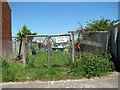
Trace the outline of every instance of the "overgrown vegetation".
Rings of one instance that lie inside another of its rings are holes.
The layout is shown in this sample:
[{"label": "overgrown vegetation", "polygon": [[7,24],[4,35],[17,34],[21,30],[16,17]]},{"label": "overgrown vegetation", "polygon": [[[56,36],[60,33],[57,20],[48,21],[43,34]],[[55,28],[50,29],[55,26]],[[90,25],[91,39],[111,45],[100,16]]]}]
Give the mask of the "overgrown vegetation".
[{"label": "overgrown vegetation", "polygon": [[[87,24],[87,25],[84,29],[83,26],[79,23],[81,22],[78,22],[80,26],[76,31],[106,31],[111,29],[117,26],[118,21],[120,21],[120,20],[111,20],[106,18],[105,20],[105,18],[101,16],[101,19],[100,20],[96,19],[98,20],[93,19],[95,20],[90,20],[86,22]],[[82,35],[83,39],[84,38],[92,34],[93,33],[81,33],[83,34],[80,33],[75,34],[78,35],[77,41],[79,42],[80,39]]]},{"label": "overgrown vegetation", "polygon": [[114,20],[106,19],[103,17],[102,16],[100,20],[89,20],[87,23],[87,27],[85,27],[85,31],[104,31],[109,30],[117,26],[116,22],[117,24],[119,20]]},{"label": "overgrown vegetation", "polygon": [[88,78],[96,76],[101,76],[107,73],[107,72],[111,72],[114,71],[115,67],[114,69],[114,64],[110,61],[109,61],[111,57],[109,53],[107,56],[100,56],[94,55],[90,53],[83,53],[81,57],[83,57],[78,61],[76,61],[71,64],[73,65],[70,65],[70,72],[68,73],[78,76],[86,77]]},{"label": "overgrown vegetation", "polygon": [[116,22],[117,24],[119,20],[115,20],[105,19],[105,18],[101,16],[101,18],[102,19],[98,20],[93,19],[95,20],[90,20],[86,22],[87,24],[87,25],[83,30],[82,24],[81,26],[80,22],[78,22],[80,26],[77,30],[80,31],[104,31],[109,30],[117,26]]},{"label": "overgrown vegetation", "polygon": [[[72,65],[67,65],[67,63],[66,61],[60,53],[60,51],[56,51],[52,53],[53,58],[52,59],[52,67],[47,67],[47,56],[46,52],[43,51],[39,53],[32,65],[31,64],[25,65],[27,66],[22,65],[22,63],[13,62],[9,62],[5,60],[2,60],[2,80],[3,82],[16,81],[36,80],[51,80],[68,79],[80,78],[84,77],[88,78],[96,76],[100,76],[99,77],[108,73],[114,71],[114,64],[110,61],[109,60],[111,57],[111,55],[106,53],[102,55],[94,55],[90,53],[82,53],[81,58],[79,61],[76,61],[71,64]],[[30,60],[29,62],[31,63],[34,57],[35,56],[29,55]],[[66,52],[63,52],[65,56],[69,56],[69,52],[65,51]],[[69,57],[66,58],[69,59]]]}]

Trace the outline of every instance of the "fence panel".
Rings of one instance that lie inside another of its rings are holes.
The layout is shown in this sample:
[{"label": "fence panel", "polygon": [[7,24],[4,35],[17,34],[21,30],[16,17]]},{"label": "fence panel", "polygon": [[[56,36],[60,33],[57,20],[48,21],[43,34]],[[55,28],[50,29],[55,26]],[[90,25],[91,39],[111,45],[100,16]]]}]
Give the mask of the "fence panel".
[{"label": "fence panel", "polygon": [[118,44],[117,51],[118,49],[118,53],[117,56],[118,54],[117,58],[119,63],[119,68],[120,66],[120,31],[118,32],[117,43],[118,43],[117,46]]},{"label": "fence panel", "polygon": [[118,27],[114,28],[110,30],[111,32],[110,47],[112,48],[110,50],[112,55],[115,60],[117,60],[117,34],[118,28],[116,28]]},{"label": "fence panel", "polygon": [[108,49],[109,44],[108,46],[110,36],[110,32],[108,31],[69,31],[67,32],[72,34],[72,36],[73,38],[75,34],[75,39],[74,41],[72,37],[72,48],[76,47],[75,48],[75,50],[72,49],[72,53],[73,52],[75,51],[76,52],[71,54],[75,54],[75,57],[73,57],[72,61],[74,61],[74,59],[77,60],[79,60],[83,54],[93,53],[94,54],[100,55],[109,50]]},{"label": "fence panel", "polygon": [[108,43],[109,37],[109,33],[98,33],[94,34],[92,33],[86,38],[83,39],[86,40],[90,42],[88,45],[86,42],[85,49],[85,50],[89,52],[94,52],[92,51],[99,53],[101,53],[103,51],[107,51],[108,49]]}]

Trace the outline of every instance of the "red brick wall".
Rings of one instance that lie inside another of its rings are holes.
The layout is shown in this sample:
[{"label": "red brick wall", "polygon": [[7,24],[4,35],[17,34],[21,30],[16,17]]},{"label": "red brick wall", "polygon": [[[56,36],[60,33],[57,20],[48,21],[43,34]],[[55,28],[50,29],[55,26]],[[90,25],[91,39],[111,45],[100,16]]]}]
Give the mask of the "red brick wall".
[{"label": "red brick wall", "polygon": [[3,40],[7,40],[11,41],[12,40],[11,36],[12,37],[11,33],[12,35],[11,28],[11,10],[7,2],[3,2],[2,5],[2,30],[3,28],[2,33],[2,38]]},{"label": "red brick wall", "polygon": [[0,59],[2,55],[2,3],[0,1]]},{"label": "red brick wall", "polygon": [[2,4],[2,56],[9,55],[12,53],[12,41],[11,43],[12,39],[11,25],[11,10],[7,2],[2,2],[1,6]]}]

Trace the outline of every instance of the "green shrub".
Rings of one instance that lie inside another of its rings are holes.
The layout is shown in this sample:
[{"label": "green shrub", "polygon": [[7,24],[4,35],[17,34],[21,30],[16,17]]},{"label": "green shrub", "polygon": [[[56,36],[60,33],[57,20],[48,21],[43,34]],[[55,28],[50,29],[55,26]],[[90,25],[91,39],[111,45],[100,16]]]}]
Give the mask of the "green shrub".
[{"label": "green shrub", "polygon": [[109,53],[108,56],[104,57],[106,56],[100,56],[94,55],[90,53],[86,53],[88,54],[82,54],[82,59],[81,59],[78,61],[73,62],[70,66],[70,70],[72,70],[68,73],[72,73],[71,74],[80,76],[89,78],[93,76],[103,76],[101,75],[108,73],[106,72],[110,72],[114,71],[114,66],[113,62],[109,61],[110,55]]}]

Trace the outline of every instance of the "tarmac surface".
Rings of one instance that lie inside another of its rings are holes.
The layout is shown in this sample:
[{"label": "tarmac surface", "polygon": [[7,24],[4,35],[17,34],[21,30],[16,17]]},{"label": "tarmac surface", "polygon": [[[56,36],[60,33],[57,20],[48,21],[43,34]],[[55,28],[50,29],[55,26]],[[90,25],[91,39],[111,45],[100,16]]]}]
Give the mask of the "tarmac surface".
[{"label": "tarmac surface", "polygon": [[111,74],[104,76],[100,78],[97,77],[89,79],[83,78],[83,79],[67,80],[51,81],[40,81],[28,82],[30,81],[24,82],[14,82],[2,83],[1,82],[0,87],[5,88],[118,88],[118,80],[119,82],[118,77],[119,73],[117,72],[112,72]]}]

